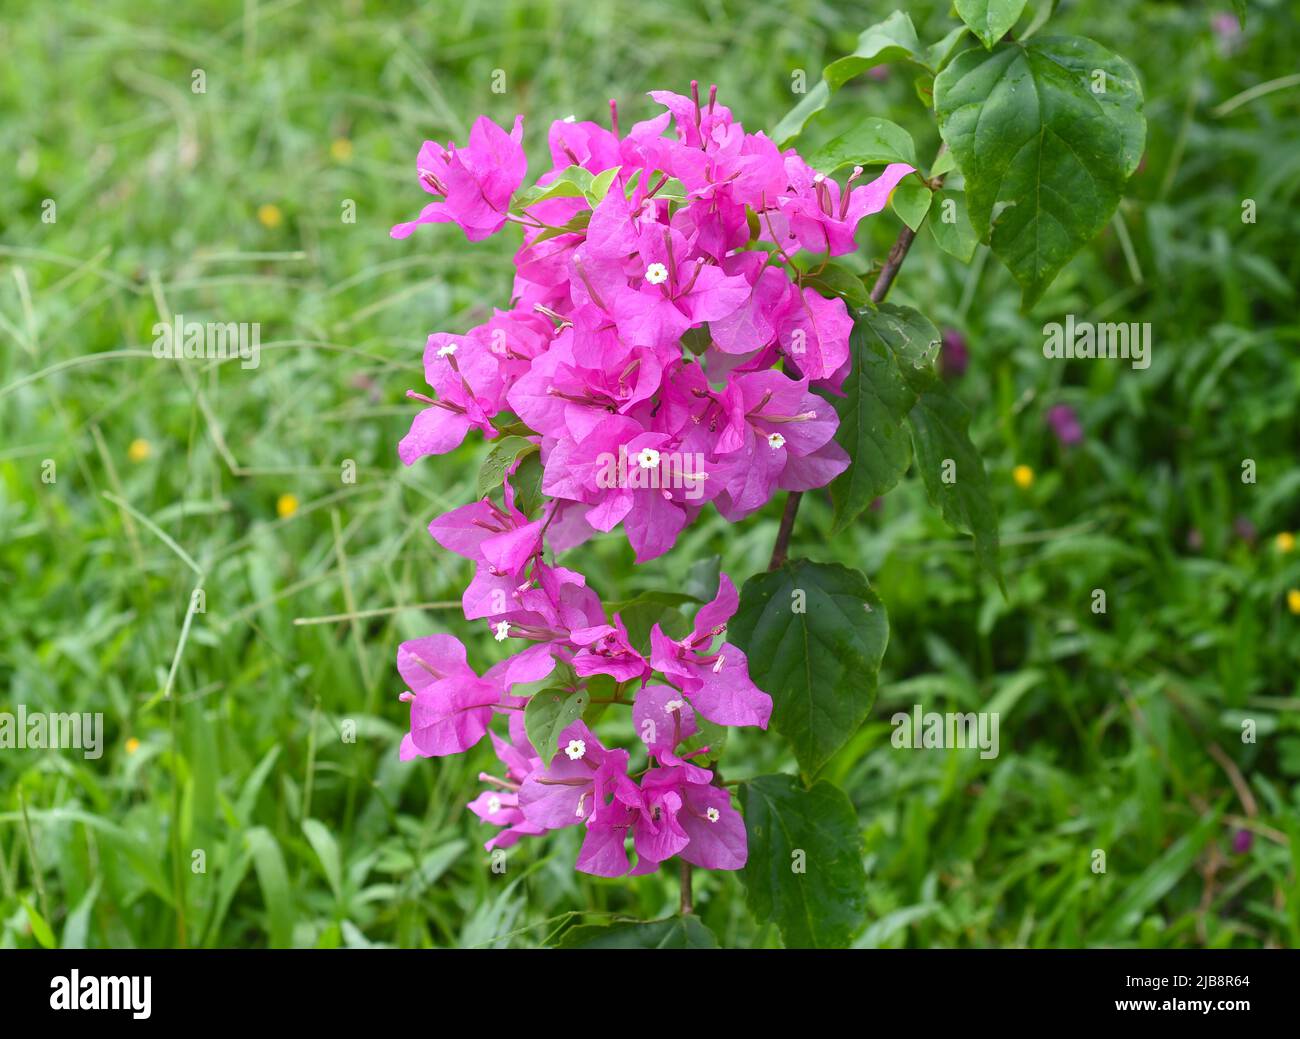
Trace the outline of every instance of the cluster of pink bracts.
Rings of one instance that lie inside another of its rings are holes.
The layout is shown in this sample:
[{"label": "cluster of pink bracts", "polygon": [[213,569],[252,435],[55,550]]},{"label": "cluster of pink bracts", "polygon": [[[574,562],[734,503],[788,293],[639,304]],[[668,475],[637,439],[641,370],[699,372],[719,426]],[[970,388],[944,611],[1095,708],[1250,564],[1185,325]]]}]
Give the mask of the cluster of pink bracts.
[{"label": "cluster of pink bracts", "polygon": [[[744,653],[719,638],[739,602],[733,583],[723,575],[716,599],[698,609],[692,633],[676,641],[654,626],[648,656],[633,646],[617,613],[611,620],[580,573],[544,562],[544,542],[558,553],[622,522],[639,563],[663,554],[708,501],[733,522],[762,507],[778,489],[806,490],[825,485],[848,466],[848,457],[835,441],[836,411],[812,388],[837,393],[849,369],[851,320],[844,302],[800,284],[794,253],[836,256],[853,250],[858,221],[882,209],[909,166],[895,163],[867,184],[857,168],[843,188],[761,134],[747,134],[713,95],[702,105],[692,83],[692,98],[661,91],[650,95],[668,110],[623,134],[591,123],[556,121],[548,133],[553,166],[523,203],[516,195],[526,172],[521,116],[509,134],[485,117],[475,121],[467,148],[425,142],[418,159],[419,182],[437,200],[391,234],[404,238],[422,223],[453,222],[480,241],[513,221],[524,226],[511,307],[463,335],[430,335],[423,364],[436,398],[409,394],[426,403],[398,447],[403,463],[457,448],[472,427],[493,438],[498,414],[519,422],[540,451],[544,503],[534,519],[519,509],[507,478],[499,505],[487,497],[437,518],[429,529],[440,545],[475,562],[477,571],[462,600],[467,620],[487,620],[496,640],[521,639],[529,646],[478,676],[460,641],[440,634],[402,644],[397,659],[411,705],[411,730],[402,743],[402,758],[460,753],[482,740],[495,713],[509,714],[509,739],[489,733],[507,773],[469,806],[484,820],[504,828],[487,847],[508,847],[522,836],[580,823],[587,827],[577,869],[606,876],[650,872],[673,854],[705,868],[739,869],[747,858],[744,823],[711,774],[677,751],[697,730],[696,713],[717,725],[767,725],[772,701],[750,681]],[[652,766],[630,778],[628,751],[604,747],[580,719],[562,731],[548,767],[527,740],[517,685],[546,679],[559,662],[579,677],[609,675],[626,695]],[[638,859],[633,869],[625,847],[630,835]]]}]

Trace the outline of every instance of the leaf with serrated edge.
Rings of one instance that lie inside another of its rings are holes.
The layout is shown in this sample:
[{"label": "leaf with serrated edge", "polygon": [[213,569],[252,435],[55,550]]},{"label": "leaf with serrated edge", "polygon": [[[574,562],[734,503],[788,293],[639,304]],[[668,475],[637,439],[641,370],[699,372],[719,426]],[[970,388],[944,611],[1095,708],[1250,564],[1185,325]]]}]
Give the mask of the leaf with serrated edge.
[{"label": "leaf with serrated edge", "polygon": [[747,655],[751,680],[773,698],[772,726],[790,742],[803,772],[812,777],[850,738],[869,712],[876,694],[877,675],[888,638],[888,619],[882,603],[861,572],[840,565],[794,560],[776,570],[751,577],[742,588],[739,607],[728,628],[731,639]]},{"label": "leaf with serrated edge", "polygon": [[[1124,185],[1140,161],[1145,139],[1141,89],[1132,66],[1092,40],[1078,37],[1036,37],[1023,44],[1000,44],[989,53],[978,47],[961,53],[935,80],[935,104],[941,135],[954,153],[963,172],[972,227],[1021,284],[1025,308],[1037,300],[1065,264],[1108,223],[1120,200]],[[1096,84],[1104,84],[1104,92],[1093,92]]]},{"label": "leaf with serrated edge", "polygon": [[740,785],[739,795],[746,824],[749,855],[741,875],[751,913],[760,921],[776,921],[787,948],[846,947],[864,922],[867,907],[866,878],[861,855],[861,834],[856,813],[844,791],[824,780],[805,790],[793,776],[768,774]]}]

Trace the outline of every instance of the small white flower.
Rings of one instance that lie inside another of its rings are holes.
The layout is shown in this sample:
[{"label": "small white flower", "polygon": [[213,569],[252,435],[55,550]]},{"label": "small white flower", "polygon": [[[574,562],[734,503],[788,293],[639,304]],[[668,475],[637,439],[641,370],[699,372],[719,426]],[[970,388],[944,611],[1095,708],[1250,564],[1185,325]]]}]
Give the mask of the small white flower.
[{"label": "small white flower", "polygon": [[437,356],[441,358],[449,357],[455,354],[457,350],[457,344],[450,342],[440,347],[437,351]]},{"label": "small white flower", "polygon": [[575,761],[583,758],[586,751],[585,741],[581,739],[571,739],[565,748],[565,752],[568,758]]},{"label": "small white flower", "polygon": [[720,818],[720,813],[718,809],[714,807],[709,807],[706,811],[706,818],[712,823],[716,823]]},{"label": "small white flower", "polygon": [[774,450],[782,448],[786,442],[784,437],[779,433],[771,433],[767,438],[770,447]]},{"label": "small white flower", "polygon": [[495,633],[495,640],[500,642],[505,640],[508,637],[511,625],[508,621],[502,621],[492,626]]},{"label": "small white flower", "polygon": [[825,175],[821,173],[816,173],[813,179],[813,184],[820,184],[826,180]]},{"label": "small white flower", "polygon": [[656,285],[664,283],[668,278],[668,271],[666,267],[663,263],[655,262],[648,265],[645,276],[648,283]]},{"label": "small white flower", "polygon": [[725,655],[719,655],[712,668],[712,672],[716,674],[720,672],[725,662]]},{"label": "small white flower", "polygon": [[502,809],[502,802],[498,796],[493,795],[489,797],[487,806],[489,814],[496,814]]},{"label": "small white flower", "polygon": [[658,467],[660,463],[660,454],[657,450],[647,447],[638,453],[636,457],[637,463],[641,469],[648,470],[653,469]]},{"label": "small white flower", "polygon": [[664,712],[670,714],[682,710],[685,706],[685,701],[680,699],[675,699],[667,702],[664,706]]}]

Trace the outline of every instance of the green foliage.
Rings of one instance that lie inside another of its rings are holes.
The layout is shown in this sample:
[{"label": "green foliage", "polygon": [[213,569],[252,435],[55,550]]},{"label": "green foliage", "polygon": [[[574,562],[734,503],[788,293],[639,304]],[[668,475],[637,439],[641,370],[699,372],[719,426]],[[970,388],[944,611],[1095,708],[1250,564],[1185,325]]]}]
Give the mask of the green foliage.
[{"label": "green foliage", "polygon": [[586,691],[551,686],[538,691],[529,699],[524,712],[525,730],[531,743],[548,766],[557,751],[557,741],[561,732],[580,717],[588,706],[589,696]]},{"label": "green foliage", "polygon": [[866,878],[859,849],[859,834],[854,809],[844,792],[823,779],[807,790],[792,776],[768,774],[748,781],[739,788],[749,842],[749,860],[742,873],[748,906],[757,919],[776,921],[787,948],[845,947],[862,924],[866,906]]},{"label": "green foliage", "polygon": [[718,949],[717,938],[694,914],[645,923],[616,923],[608,925],[583,925],[574,927],[565,932],[557,944],[559,948],[572,949]]},{"label": "green foliage", "polygon": [[888,620],[880,600],[861,572],[842,566],[798,560],[749,579],[742,588],[740,607],[729,628],[732,639],[747,654],[751,679],[773,697],[772,727],[790,742],[803,773],[814,777],[832,755],[852,737],[874,703],[877,675],[888,638]]},{"label": "green foliage", "polygon": [[998,46],[990,55],[979,48],[961,53],[935,80],[935,107],[941,131],[965,175],[971,222],[979,239],[989,238],[993,252],[1007,265],[1022,287],[1025,307],[1037,301],[1067,261],[1109,221],[1119,203],[1125,184],[1141,160],[1145,136],[1141,88],[1131,64],[1087,38],[1056,36]]}]

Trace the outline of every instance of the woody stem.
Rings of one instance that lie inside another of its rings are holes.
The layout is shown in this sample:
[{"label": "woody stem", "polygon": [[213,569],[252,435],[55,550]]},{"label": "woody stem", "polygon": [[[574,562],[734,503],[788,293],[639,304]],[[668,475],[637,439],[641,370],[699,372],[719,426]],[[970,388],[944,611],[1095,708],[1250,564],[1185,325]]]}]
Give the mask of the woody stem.
[{"label": "woody stem", "polygon": [[[871,302],[878,305],[885,299],[916,237],[916,232],[904,225],[891,249],[870,293]],[[789,544],[803,492],[791,491],[788,495],[768,569],[775,570],[785,563],[788,553]],[[930,186],[936,189],[942,185],[943,177],[939,176],[930,182]]]}]

